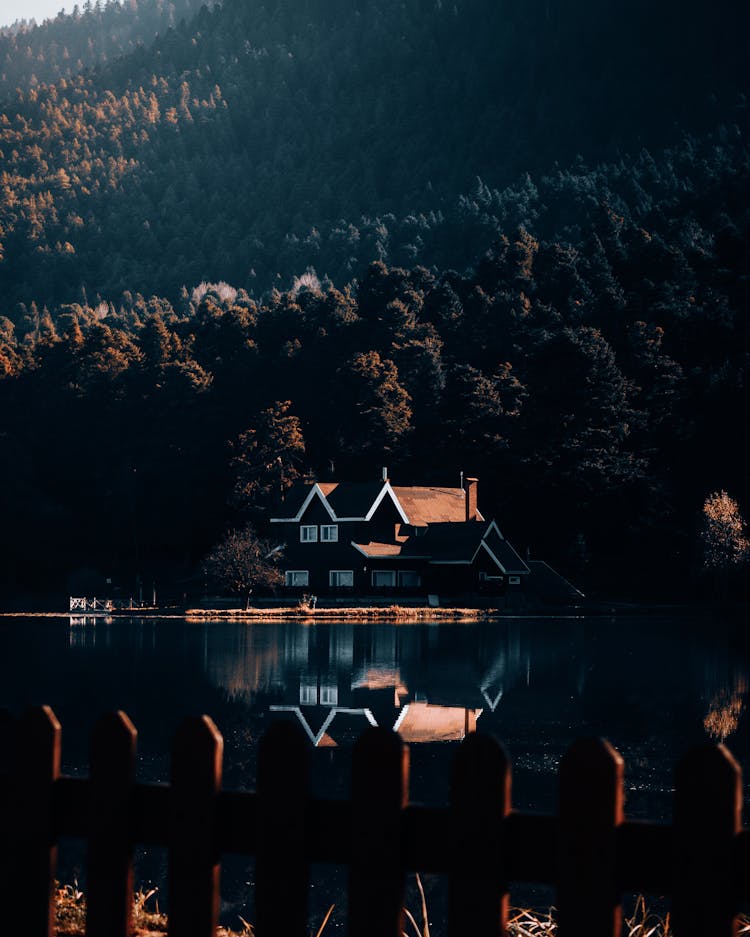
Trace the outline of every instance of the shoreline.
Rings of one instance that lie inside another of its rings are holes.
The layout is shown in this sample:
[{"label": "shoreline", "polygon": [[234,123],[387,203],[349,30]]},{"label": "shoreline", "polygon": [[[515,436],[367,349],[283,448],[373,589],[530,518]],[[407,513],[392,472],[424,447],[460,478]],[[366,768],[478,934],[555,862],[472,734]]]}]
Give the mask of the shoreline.
[{"label": "shoreline", "polygon": [[512,608],[465,606],[386,605],[336,606],[318,605],[315,609],[302,605],[253,606],[249,608],[185,608],[176,606],[117,609],[105,612],[65,611],[0,611],[0,619],[29,618],[56,620],[63,619],[73,624],[109,623],[117,619],[163,619],[193,623],[229,621],[286,621],[315,622],[350,621],[450,623],[493,621],[516,619],[548,619],[625,618],[647,615],[672,615],[680,613],[699,618],[749,608],[738,605],[729,610],[701,604],[597,602],[589,602],[581,605],[565,606],[531,606]]}]

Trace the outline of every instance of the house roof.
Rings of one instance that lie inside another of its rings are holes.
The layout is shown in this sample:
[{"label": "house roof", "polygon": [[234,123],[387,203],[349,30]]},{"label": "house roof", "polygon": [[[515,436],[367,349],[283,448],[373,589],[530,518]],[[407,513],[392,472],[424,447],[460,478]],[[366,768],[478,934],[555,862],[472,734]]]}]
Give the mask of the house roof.
[{"label": "house roof", "polygon": [[414,526],[421,527],[437,523],[454,523],[465,522],[467,492],[461,488],[410,486],[391,486],[389,481],[381,482],[346,482],[296,483],[289,489],[284,500],[277,508],[272,520],[279,521],[299,520],[306,506],[317,493],[333,520],[369,519],[380,502],[389,495],[394,500],[404,522]]},{"label": "house roof", "polygon": [[394,726],[404,740],[411,743],[440,742],[463,739],[467,733],[476,730],[476,722],[483,710],[435,705],[424,702],[412,702],[405,705],[401,711]]},{"label": "house roof", "polygon": [[394,486],[393,490],[411,524],[415,526],[424,526],[429,524],[455,522],[466,522],[466,492],[460,488],[428,487],[410,487]]},{"label": "house roof", "polygon": [[352,542],[353,546],[366,556],[375,558],[380,557],[389,557],[391,558],[400,556],[404,545],[402,542],[382,542],[370,541],[366,543],[358,543]]},{"label": "house roof", "polygon": [[402,556],[428,555],[432,560],[446,562],[463,562],[470,563],[475,555],[488,525],[481,521],[459,522],[431,523],[423,535],[410,538],[403,548]]},{"label": "house roof", "polygon": [[333,482],[329,483],[319,483],[319,487],[338,519],[346,517],[359,518],[366,516],[383,489],[383,482],[372,483],[366,482],[354,483],[350,482],[344,483]]},{"label": "house roof", "polygon": [[501,566],[505,574],[516,575],[524,575],[530,572],[529,567],[512,546],[501,534],[493,521],[484,540],[485,544],[491,553]]},{"label": "house roof", "polygon": [[391,541],[373,541],[351,544],[361,553],[370,558],[383,558],[407,560],[414,559],[425,559],[434,564],[472,564],[480,551],[484,548],[503,574],[525,575],[530,572],[529,568],[512,546],[502,535],[494,521],[488,524],[483,521],[431,523],[423,534]]}]

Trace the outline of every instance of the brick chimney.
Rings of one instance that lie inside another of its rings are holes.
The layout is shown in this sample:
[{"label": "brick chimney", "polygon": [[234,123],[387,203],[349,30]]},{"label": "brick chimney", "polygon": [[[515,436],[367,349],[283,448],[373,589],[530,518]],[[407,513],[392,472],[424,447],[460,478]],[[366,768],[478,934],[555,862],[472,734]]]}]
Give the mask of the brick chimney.
[{"label": "brick chimney", "polygon": [[464,484],[465,490],[466,522],[476,520],[478,516],[477,498],[478,478],[465,478]]}]

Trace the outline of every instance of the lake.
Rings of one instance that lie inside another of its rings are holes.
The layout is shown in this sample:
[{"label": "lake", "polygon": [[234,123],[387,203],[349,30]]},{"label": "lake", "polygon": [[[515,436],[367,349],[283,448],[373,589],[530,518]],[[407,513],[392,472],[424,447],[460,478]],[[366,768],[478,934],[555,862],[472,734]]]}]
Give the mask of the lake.
[{"label": "lake", "polygon": [[[138,778],[146,782],[168,781],[170,738],[185,715],[208,713],[225,737],[225,788],[254,788],[258,738],[273,719],[292,719],[304,728],[313,753],[316,794],[346,797],[351,744],[369,723],[398,728],[411,746],[411,800],[437,804],[447,802],[450,758],[467,727],[493,733],[505,742],[513,762],[513,797],[516,808],[554,811],[557,763],[573,738],[605,735],[625,757],[626,813],[632,818],[670,819],[672,776],[677,759],[693,743],[722,736],[747,773],[750,766],[750,717],[745,712],[750,670],[747,653],[719,621],[689,615],[568,618],[511,618],[498,622],[430,624],[184,622],[178,619],[102,619],[0,618],[0,706],[19,714],[27,705],[50,703],[63,726],[63,772],[76,775],[87,774],[88,735],[99,714],[123,708],[139,730]],[[244,883],[252,881],[252,863],[234,858],[225,866],[223,917],[235,925],[238,912],[252,919]],[[341,889],[341,873],[325,872],[317,883],[312,912],[319,917]],[[164,851],[150,849],[139,854],[138,877],[163,885]],[[61,851],[61,878],[83,877],[80,847],[68,843]],[[438,909],[437,885],[428,882],[431,901]]]}]

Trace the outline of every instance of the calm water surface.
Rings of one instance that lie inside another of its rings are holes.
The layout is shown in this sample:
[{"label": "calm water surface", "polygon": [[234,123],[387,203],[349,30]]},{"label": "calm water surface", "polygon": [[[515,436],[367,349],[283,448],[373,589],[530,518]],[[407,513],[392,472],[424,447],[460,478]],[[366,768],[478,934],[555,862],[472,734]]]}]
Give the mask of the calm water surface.
[{"label": "calm water surface", "polygon": [[[63,725],[63,771],[72,774],[87,774],[88,735],[100,713],[125,709],[139,730],[139,780],[168,781],[170,739],[184,715],[209,713],[225,737],[225,787],[254,788],[256,744],[265,727],[278,718],[298,721],[310,739],[317,792],[329,796],[346,796],[351,743],[368,724],[396,726],[411,744],[411,800],[439,804],[447,801],[449,760],[467,726],[494,733],[505,742],[514,764],[514,804],[521,809],[555,810],[555,770],[570,741],[584,735],[605,735],[626,758],[627,813],[635,818],[669,819],[673,769],[680,754],[696,742],[721,735],[750,776],[750,716],[745,711],[750,668],[745,648],[726,627],[713,621],[687,617],[518,619],[478,624],[333,624],[200,622],[160,619],[134,620],[0,619],[0,706],[17,713],[30,704],[50,703]],[[236,924],[236,913],[253,914],[244,897],[244,883],[252,880],[252,866],[235,859],[224,868],[225,918]],[[162,884],[165,858],[159,849],[140,856],[140,878]],[[313,910],[324,907],[341,883],[332,872],[322,878]],[[81,853],[73,846],[62,854],[63,876],[77,874]]]}]

